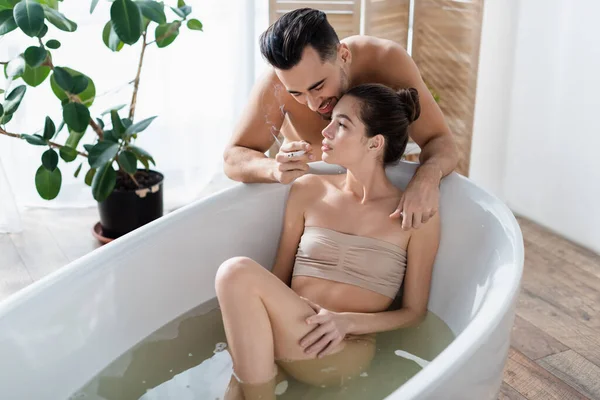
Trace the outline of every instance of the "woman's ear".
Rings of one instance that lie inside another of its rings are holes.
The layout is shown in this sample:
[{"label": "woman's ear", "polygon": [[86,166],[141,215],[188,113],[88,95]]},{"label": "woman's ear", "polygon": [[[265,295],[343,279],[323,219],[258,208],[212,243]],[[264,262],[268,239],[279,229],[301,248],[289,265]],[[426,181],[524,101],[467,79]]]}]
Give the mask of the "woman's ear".
[{"label": "woman's ear", "polygon": [[383,148],[384,144],[384,140],[385,141],[383,136],[379,134],[369,139],[369,149],[374,151],[378,151]]}]

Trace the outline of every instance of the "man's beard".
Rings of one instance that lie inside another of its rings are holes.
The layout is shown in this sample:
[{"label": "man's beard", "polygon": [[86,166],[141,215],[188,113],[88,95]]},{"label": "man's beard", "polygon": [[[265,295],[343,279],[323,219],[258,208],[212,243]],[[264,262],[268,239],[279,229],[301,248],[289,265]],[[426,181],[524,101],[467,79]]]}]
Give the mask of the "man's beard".
[{"label": "man's beard", "polygon": [[[344,69],[340,67],[340,92],[339,96],[330,97],[335,99],[337,104],[346,91],[349,89],[349,80],[347,75]],[[321,116],[322,119],[327,121],[331,121],[332,113],[331,111],[328,115],[325,115],[321,113],[317,113]]]}]

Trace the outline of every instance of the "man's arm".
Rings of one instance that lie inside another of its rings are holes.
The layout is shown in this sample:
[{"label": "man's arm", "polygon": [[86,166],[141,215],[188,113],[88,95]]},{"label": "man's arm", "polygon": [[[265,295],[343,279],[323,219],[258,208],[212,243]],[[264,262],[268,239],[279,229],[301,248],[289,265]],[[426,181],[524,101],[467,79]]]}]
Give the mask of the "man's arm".
[{"label": "man's arm", "polygon": [[412,87],[418,90],[421,112],[420,116],[409,128],[409,135],[421,148],[420,162],[422,167],[435,165],[441,178],[447,175],[456,168],[458,161],[458,155],[453,137],[442,112],[423,80],[419,71],[414,61],[402,46],[391,42],[385,53],[386,62],[381,64],[384,68],[385,79],[390,81],[390,86],[398,88],[405,88]]},{"label": "man's arm", "polygon": [[307,143],[293,142],[285,144],[281,151],[293,151],[303,149],[307,151],[307,155],[291,158],[279,156],[275,159],[269,158],[264,153],[274,144],[274,136],[278,135],[284,120],[284,104],[281,97],[284,90],[282,86],[274,72],[270,71],[256,83],[252,91],[247,105],[224,152],[224,172],[231,179],[248,183],[268,183],[275,182],[288,183],[307,172],[308,166],[309,147]]},{"label": "man's arm", "polygon": [[276,166],[276,160],[267,157],[264,153],[275,143],[270,130],[277,136],[282,125],[284,116],[281,112],[273,89],[275,84],[276,75],[270,71],[255,84],[252,90],[247,104],[228,144],[224,153],[224,170],[226,175],[233,180],[245,182],[275,182],[273,171]]},{"label": "man's arm", "polygon": [[409,184],[399,205],[392,217],[399,217],[402,211],[402,223],[404,229],[418,228],[436,213],[439,206],[439,186],[441,179],[450,173],[456,168],[458,161],[458,154],[453,136],[439,107],[425,84],[415,63],[405,50],[397,43],[389,42],[388,46],[383,53],[386,61],[379,64],[383,66],[382,76],[389,86],[397,88],[417,88],[421,110],[420,117],[409,126],[409,136],[421,147],[420,164],[415,175]]}]

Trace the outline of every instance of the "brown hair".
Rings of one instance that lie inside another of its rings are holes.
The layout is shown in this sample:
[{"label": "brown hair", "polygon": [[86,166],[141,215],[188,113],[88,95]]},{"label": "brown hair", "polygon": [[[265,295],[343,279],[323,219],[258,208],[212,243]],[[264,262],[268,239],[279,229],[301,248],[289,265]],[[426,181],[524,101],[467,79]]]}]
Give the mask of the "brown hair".
[{"label": "brown hair", "polygon": [[384,165],[392,164],[398,162],[405,151],[409,136],[408,127],[420,116],[420,107],[417,89],[411,88],[402,89],[396,91],[382,84],[363,84],[352,88],[344,95],[354,96],[360,103],[359,118],[366,127],[366,137],[373,137],[380,134],[385,138],[385,144],[383,160]]}]

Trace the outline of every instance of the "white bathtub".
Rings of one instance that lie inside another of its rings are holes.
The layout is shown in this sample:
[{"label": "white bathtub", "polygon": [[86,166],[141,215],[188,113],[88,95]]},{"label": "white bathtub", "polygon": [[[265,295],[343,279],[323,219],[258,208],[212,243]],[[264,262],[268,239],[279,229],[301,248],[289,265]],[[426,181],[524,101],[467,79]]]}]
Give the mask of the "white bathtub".
[{"label": "white bathtub", "polygon": [[[289,186],[273,184],[238,185],[169,214],[87,255],[17,293],[0,304],[0,399],[66,399],[112,361],[152,332],[185,312],[214,297],[214,279],[217,267],[226,259],[239,255],[250,256],[264,265],[270,265],[275,256]],[[512,214],[505,205],[463,177],[453,174],[443,181],[441,194],[442,239],[434,270],[429,308],[446,322],[458,337],[425,368],[388,397],[388,399],[444,399],[477,400],[496,399],[509,346],[510,333],[523,265],[523,243],[520,230]],[[414,172],[415,164],[403,164],[388,170],[390,178],[402,188]],[[337,167],[315,162],[313,169],[315,173],[338,171]]]}]

